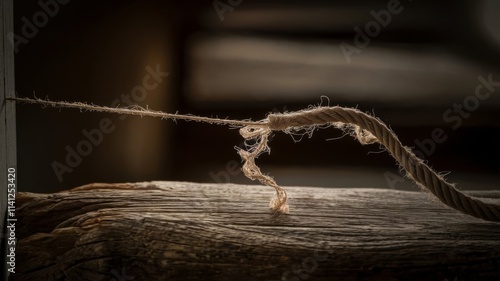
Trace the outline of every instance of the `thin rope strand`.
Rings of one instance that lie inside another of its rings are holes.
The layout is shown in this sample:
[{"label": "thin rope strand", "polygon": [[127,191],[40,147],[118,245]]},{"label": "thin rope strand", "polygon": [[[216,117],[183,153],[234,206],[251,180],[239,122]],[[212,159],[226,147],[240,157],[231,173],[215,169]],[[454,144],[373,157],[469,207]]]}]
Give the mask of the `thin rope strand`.
[{"label": "thin rope strand", "polygon": [[137,109],[119,108],[120,107],[114,108],[78,102],[52,101],[48,100],[44,100],[37,98],[33,99],[29,98],[5,98],[9,100],[14,100],[21,103],[33,104],[37,104],[54,107],[55,108],[65,108],[85,110],[90,111],[129,115],[155,117],[165,119],[193,121],[221,125],[243,126],[254,125],[264,125],[263,121],[256,122],[254,121],[234,120],[226,119],[212,118],[199,116],[176,114],[168,113],[141,108]]}]

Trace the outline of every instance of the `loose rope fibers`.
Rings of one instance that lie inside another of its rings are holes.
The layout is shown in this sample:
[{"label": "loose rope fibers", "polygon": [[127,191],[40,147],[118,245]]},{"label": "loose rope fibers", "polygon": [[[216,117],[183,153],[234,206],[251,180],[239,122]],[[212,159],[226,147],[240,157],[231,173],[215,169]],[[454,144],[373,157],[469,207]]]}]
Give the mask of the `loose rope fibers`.
[{"label": "loose rope fibers", "polygon": [[[332,126],[349,132],[363,145],[367,144],[378,143],[382,144],[406,172],[408,177],[412,179],[422,188],[429,191],[444,204],[465,214],[489,221],[500,221],[500,205],[488,203],[459,191],[454,185],[448,182],[414,154],[408,147],[402,145],[395,133],[390,129],[379,119],[356,109],[337,106],[329,107],[318,107],[289,113],[271,114],[261,121],[233,120],[166,113],[137,107],[133,108],[113,108],[81,103],[64,102],[26,98],[9,98],[21,103],[37,104],[59,108],[73,108],[83,110],[132,115],[156,117],[164,119],[194,121],[220,125],[226,125],[240,127],[240,133],[246,142],[246,149],[237,148],[239,154],[244,162],[242,169],[245,175],[252,180],[258,180],[263,184],[274,188],[277,196],[271,201],[270,206],[276,214],[288,213],[289,209],[286,190],[278,185],[271,176],[263,174],[255,163],[255,159],[263,153],[270,152],[268,144],[270,134],[274,131],[281,131],[286,133],[311,132],[320,126]],[[248,141],[254,141],[250,145]]]}]

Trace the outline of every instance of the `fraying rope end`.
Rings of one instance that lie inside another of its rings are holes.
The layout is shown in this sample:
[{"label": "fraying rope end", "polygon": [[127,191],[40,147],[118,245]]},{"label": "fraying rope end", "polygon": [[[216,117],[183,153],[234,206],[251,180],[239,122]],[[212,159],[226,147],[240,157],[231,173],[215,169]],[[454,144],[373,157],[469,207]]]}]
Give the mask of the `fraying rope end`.
[{"label": "fraying rope end", "polygon": [[251,144],[245,143],[247,150],[239,149],[238,152],[244,163],[242,169],[245,175],[252,180],[257,180],[263,184],[275,188],[276,192],[276,197],[271,200],[270,206],[274,211],[276,215],[287,213],[289,212],[289,206],[287,202],[287,195],[285,190],[275,182],[273,178],[267,175],[265,175],[261,172],[259,167],[255,163],[255,159],[261,154],[270,151],[268,144],[268,140],[271,133],[272,132],[266,124],[261,125],[252,125],[244,127],[240,129],[240,134],[244,137],[245,141],[252,140],[256,142]]},{"label": "fraying rope end", "polygon": [[276,196],[276,197],[271,200],[270,203],[270,207],[273,211],[279,215],[280,214],[288,214],[289,212],[289,206],[287,202],[286,196],[284,197],[285,198]]}]

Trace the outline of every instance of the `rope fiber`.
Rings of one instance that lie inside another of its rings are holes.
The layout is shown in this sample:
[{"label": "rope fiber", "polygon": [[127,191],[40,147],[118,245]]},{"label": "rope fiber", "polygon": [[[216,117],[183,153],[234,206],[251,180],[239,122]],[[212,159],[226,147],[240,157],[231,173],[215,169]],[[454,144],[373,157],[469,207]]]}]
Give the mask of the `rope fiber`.
[{"label": "rope fiber", "polygon": [[500,221],[500,206],[484,202],[478,199],[467,195],[457,189],[454,185],[449,183],[420,159],[407,147],[402,145],[397,136],[380,120],[356,109],[334,106],[336,107],[324,107],[285,114],[270,114],[268,117],[270,130],[281,131],[292,128],[296,128],[320,125],[339,122],[356,126],[355,129],[358,140],[363,144],[373,143],[375,140],[385,146],[388,151],[407,172],[409,177],[428,190],[444,204],[465,214],[490,221]]},{"label": "rope fiber", "polygon": [[[276,215],[289,212],[286,190],[277,184],[271,176],[263,174],[255,163],[255,159],[262,153],[270,152],[268,142],[270,134],[274,131],[282,131],[288,133],[296,132],[302,130],[311,130],[323,125],[332,125],[341,129],[349,129],[361,144],[379,143],[383,145],[413,180],[420,186],[429,191],[444,204],[465,214],[489,221],[500,222],[500,205],[488,203],[459,191],[453,184],[449,183],[420,159],[407,147],[402,145],[395,133],[383,122],[377,118],[356,109],[337,106],[329,107],[319,107],[295,112],[275,114],[269,114],[266,119],[260,121],[234,120],[165,113],[137,107],[132,109],[124,108],[113,108],[81,103],[63,102],[25,98],[7,98],[22,103],[39,104],[59,108],[73,108],[82,110],[133,115],[157,117],[164,119],[175,119],[241,127],[240,133],[246,141],[246,150],[238,148],[238,152],[244,162],[242,169],[245,175],[252,180],[258,180],[263,184],[274,188],[277,196],[271,201],[270,206]],[[249,140],[254,141],[249,144]]]}]

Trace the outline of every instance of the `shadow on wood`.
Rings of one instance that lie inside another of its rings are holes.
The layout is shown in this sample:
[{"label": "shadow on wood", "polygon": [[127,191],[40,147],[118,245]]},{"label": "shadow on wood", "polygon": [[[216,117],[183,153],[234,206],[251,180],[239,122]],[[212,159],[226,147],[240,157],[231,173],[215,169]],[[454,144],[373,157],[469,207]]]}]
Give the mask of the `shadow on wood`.
[{"label": "shadow on wood", "polygon": [[[18,240],[16,273],[10,275],[11,280],[275,280],[500,280],[500,224],[487,222],[463,215],[442,205],[423,192],[412,192],[371,189],[340,189],[287,187],[292,213],[273,219],[267,204],[275,192],[271,188],[260,186],[201,184],[182,182],[146,182],[118,184],[93,184],[54,194],[19,193],[17,198],[18,210]],[[500,192],[487,192],[474,194],[497,199],[486,199],[500,204]]]}]

